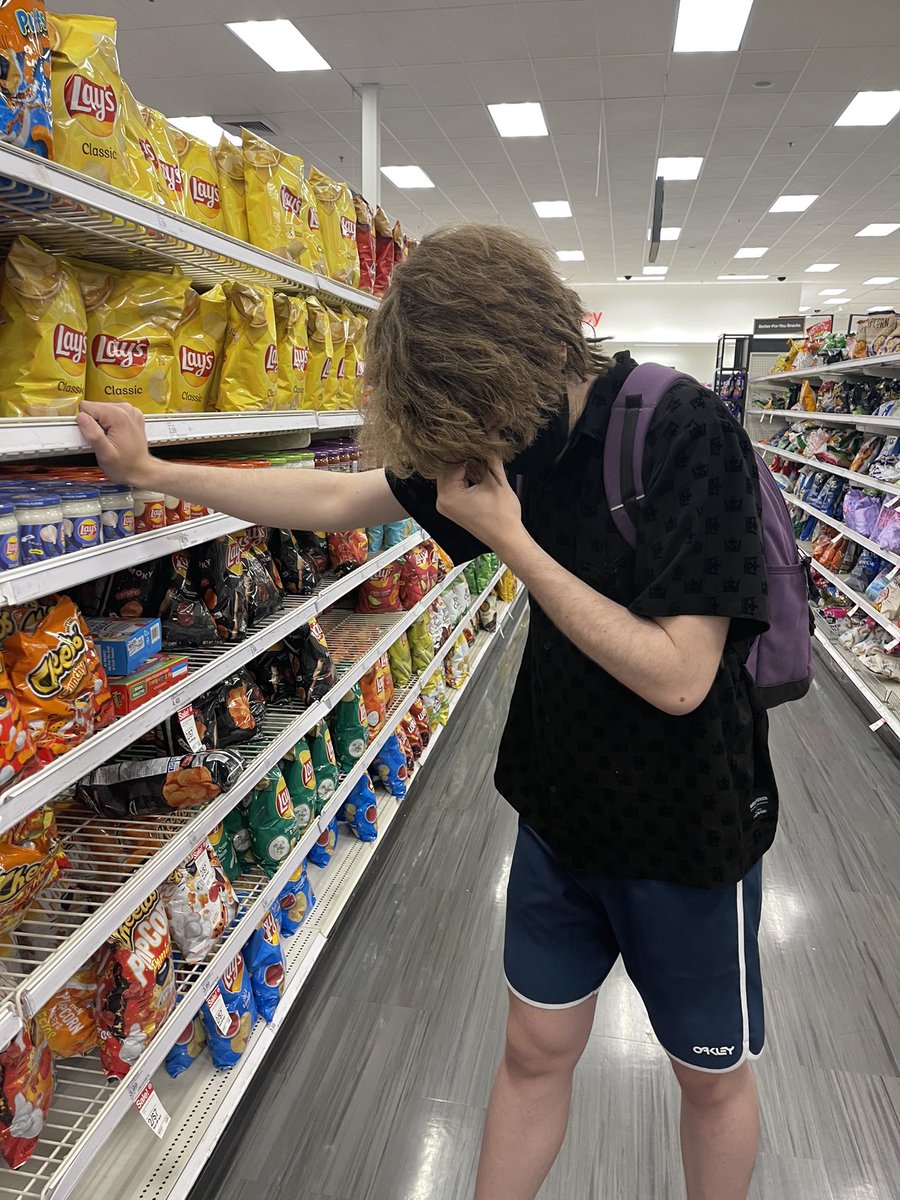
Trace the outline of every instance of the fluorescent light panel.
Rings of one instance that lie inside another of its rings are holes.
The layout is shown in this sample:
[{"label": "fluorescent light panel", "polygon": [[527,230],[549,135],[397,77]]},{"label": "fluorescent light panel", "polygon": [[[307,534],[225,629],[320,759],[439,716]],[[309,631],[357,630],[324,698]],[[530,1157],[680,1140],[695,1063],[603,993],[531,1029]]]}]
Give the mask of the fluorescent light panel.
[{"label": "fluorescent light panel", "polygon": [[680,0],[673,50],[678,53],[725,52],[738,51],[752,6],[753,0]]},{"label": "fluorescent light panel", "polygon": [[864,285],[877,286],[888,285],[898,281],[898,277],[882,276],[875,276],[863,281]]},{"label": "fluorescent light panel", "polygon": [[397,187],[403,190],[419,188],[432,188],[436,186],[420,166],[412,165],[383,166],[380,171]]},{"label": "fluorescent light panel", "polygon": [[533,206],[537,215],[542,219],[561,218],[567,218],[572,216],[570,205],[568,201],[564,200],[557,200],[553,201],[543,201],[533,202]]},{"label": "fluorescent light panel", "polygon": [[[660,231],[660,241],[676,241],[680,236],[682,231],[682,227],[662,227]],[[651,241],[652,230],[647,230],[647,240]]]},{"label": "fluorescent light panel", "polygon": [[837,263],[815,263],[805,269],[806,273],[812,273],[816,272],[825,273],[830,272],[837,268],[841,264]]},{"label": "fluorescent light panel", "polygon": [[768,251],[769,247],[742,247],[734,255],[734,259],[755,259],[763,256]]},{"label": "fluorescent light panel", "polygon": [[845,294],[847,290],[846,288],[827,288],[829,289],[824,289],[817,294],[821,296],[839,296]]},{"label": "fluorescent light panel", "polygon": [[787,212],[803,212],[818,199],[818,195],[804,194],[806,195],[782,195],[774,202],[768,211],[772,213]]},{"label": "fluorescent light panel", "polygon": [[681,156],[679,157],[660,157],[657,164],[656,177],[662,176],[666,180],[674,181],[681,180],[697,180],[704,160],[700,157]]},{"label": "fluorescent light panel", "polygon": [[642,274],[645,276],[663,276],[667,274],[668,266],[662,265],[645,265],[642,270]]},{"label": "fluorescent light panel", "polygon": [[871,223],[859,231],[855,236],[860,237],[879,237],[888,236],[900,228],[900,223]]},{"label": "fluorescent light panel", "polygon": [[560,261],[584,261],[585,257],[584,252],[580,250],[559,250],[555,253]]},{"label": "fluorescent light panel", "polygon": [[525,102],[523,103],[500,103],[487,105],[489,113],[501,137],[508,138],[549,136],[541,104],[536,102]]},{"label": "fluorescent light panel", "polygon": [[770,276],[766,274],[725,274],[717,276],[718,281],[750,281],[767,280]]},{"label": "fluorescent light panel", "polygon": [[227,23],[227,27],[277,72],[289,72],[331,70],[330,65],[288,19]]},{"label": "fluorescent light panel", "polygon": [[834,126],[884,126],[890,123],[900,110],[900,90],[892,91],[860,91],[836,120]]},{"label": "fluorescent light panel", "polygon": [[169,118],[171,124],[186,133],[213,146],[217,146],[223,135],[235,145],[241,145],[241,138],[230,133],[217,123],[208,115]]}]

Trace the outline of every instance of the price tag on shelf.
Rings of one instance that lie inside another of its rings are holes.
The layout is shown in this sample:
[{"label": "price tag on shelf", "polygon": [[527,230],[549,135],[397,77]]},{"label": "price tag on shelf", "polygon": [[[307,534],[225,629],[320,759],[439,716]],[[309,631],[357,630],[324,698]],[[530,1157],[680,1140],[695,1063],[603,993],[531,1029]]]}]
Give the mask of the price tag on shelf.
[{"label": "price tag on shelf", "polygon": [[894,565],[890,571],[887,576],[888,580],[892,580],[897,574],[900,569],[900,566]]},{"label": "price tag on shelf", "polygon": [[154,1089],[152,1083],[148,1082],[135,1098],[133,1102],[135,1107],[147,1125],[159,1138],[163,1137],[170,1122],[170,1117],[159,1098]]},{"label": "price tag on shelf", "polygon": [[835,545],[842,539],[844,535],[839,532],[836,536],[831,539],[831,545]]},{"label": "price tag on shelf", "polygon": [[869,725],[870,731],[875,732],[882,728],[886,723],[885,718],[879,718],[877,721]]},{"label": "price tag on shelf", "polygon": [[848,612],[848,616],[851,617],[855,615],[859,610],[859,605],[855,603]]},{"label": "price tag on shelf", "polygon": [[197,728],[194,709],[192,705],[188,705],[179,709],[177,714],[179,726],[192,753],[201,753],[204,749],[204,745],[201,739]]},{"label": "price tag on shelf", "polygon": [[216,1026],[222,1035],[226,1035],[231,1025],[231,1014],[225,1004],[219,985],[217,984],[207,998],[207,1004]]}]

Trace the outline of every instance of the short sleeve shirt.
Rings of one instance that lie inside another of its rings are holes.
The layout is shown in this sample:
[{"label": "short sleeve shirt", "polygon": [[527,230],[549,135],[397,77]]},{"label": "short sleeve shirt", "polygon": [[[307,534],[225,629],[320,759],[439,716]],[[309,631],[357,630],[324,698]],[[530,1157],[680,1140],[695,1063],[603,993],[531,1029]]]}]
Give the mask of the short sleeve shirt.
[{"label": "short sleeve shirt", "polygon": [[[603,448],[612,401],[632,364],[617,366],[593,385],[585,412],[563,456],[547,474],[527,477],[522,499],[524,524],[535,541],[563,567],[606,596],[642,616],[713,615],[731,618],[726,647],[709,695],[692,714],[675,717],[664,714],[611,677],[558,631],[550,618],[532,601],[529,633],[500,748],[496,774],[497,789],[571,870],[609,877],[655,879],[702,888],[740,880],[771,843],[776,828],[778,799],[767,746],[767,722],[743,665],[752,639],[768,627],[768,603],[757,470],[749,440],[718,398],[693,383],[678,383],[660,403],[647,436],[643,466],[645,491],[633,550],[616,531],[603,491]],[[422,485],[391,482],[397,495],[427,530],[431,528]],[[449,553],[478,551],[463,535],[460,546],[445,545]]]}]

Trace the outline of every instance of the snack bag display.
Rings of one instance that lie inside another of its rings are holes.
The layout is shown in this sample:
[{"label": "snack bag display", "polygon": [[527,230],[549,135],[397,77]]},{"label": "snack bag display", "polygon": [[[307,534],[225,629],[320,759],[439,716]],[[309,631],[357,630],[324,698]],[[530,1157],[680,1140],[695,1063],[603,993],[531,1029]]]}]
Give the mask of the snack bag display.
[{"label": "snack bag display", "polygon": [[398,560],[374,572],[360,587],[357,602],[357,611],[361,613],[397,613],[403,611],[400,596],[401,562]]},{"label": "snack bag display", "polygon": [[217,855],[205,838],[180,866],[172,872],[160,888],[168,919],[171,939],[189,964],[199,962],[206,956],[237,913],[238,903],[230,882]]},{"label": "snack bag display", "polygon": [[353,196],[347,184],[337,182],[313,166],[309,171],[309,184],[314,197],[328,274],[332,279],[355,287],[359,285],[360,275],[359,252],[357,246],[356,211]]},{"label": "snack bag display", "polygon": [[200,592],[217,630],[218,637],[224,642],[236,642],[242,640],[248,629],[248,602],[244,579],[245,565],[243,555],[244,543],[239,535],[229,534],[197,547],[194,560]]},{"label": "snack bag display", "polygon": [[111,18],[93,15],[65,15],[56,13],[48,15],[52,52],[51,76],[53,115],[53,155],[56,161],[112,186],[128,190],[131,181],[128,163],[122,107],[122,86],[116,47],[116,22]]},{"label": "snack bag display", "polygon": [[292,655],[292,662],[296,679],[296,694],[308,706],[324,698],[336,682],[335,670],[325,635],[316,619],[312,618],[285,640]]},{"label": "snack bag display", "polygon": [[408,551],[402,561],[400,579],[400,600],[403,610],[409,610],[423,599],[432,586],[430,566],[430,552],[427,544],[423,543]]},{"label": "snack bag display", "polygon": [[223,134],[214,152],[217,169],[224,232],[245,242],[249,241],[243,149],[241,145],[236,145],[230,138]]},{"label": "snack bag display", "polygon": [[449,714],[449,710],[443,674],[437,669],[428,678],[422,686],[421,698],[427,711],[429,724],[432,731],[436,731],[439,725],[446,725]]},{"label": "snack bag display", "polygon": [[167,1073],[172,1079],[176,1078],[189,1068],[199,1056],[206,1043],[206,1034],[201,1015],[199,1011],[185,1028],[166,1056],[165,1067]]},{"label": "snack bag display", "polygon": [[486,597],[480,607],[477,614],[479,627],[484,631],[490,633],[496,632],[497,626],[497,617],[496,598],[493,594]]},{"label": "snack bag display", "polygon": [[15,928],[24,918],[26,911],[41,891],[59,879],[60,872],[68,866],[68,860],[58,839],[54,808],[46,804],[0,835],[0,934]]},{"label": "snack bag display", "polygon": [[[163,640],[165,647],[210,645],[217,643],[219,635],[211,613],[200,594],[194,558],[188,553],[176,552],[165,563],[169,576],[168,585],[157,607],[162,622]],[[147,587],[120,607],[119,616],[138,615],[126,611],[143,605],[145,595],[149,598],[155,585],[151,580]],[[131,589],[123,588],[123,594],[130,595]],[[150,611],[149,606],[142,611]]]},{"label": "snack bag display", "polygon": [[279,362],[276,338],[274,295],[271,289],[243,283],[231,283],[228,293],[228,310],[221,375],[214,409],[220,412],[271,410],[276,404]]},{"label": "snack bag display", "polygon": [[147,145],[143,147],[145,156],[156,172],[162,197],[167,208],[181,215],[185,212],[184,179],[171,138],[173,128],[163,115],[156,110],[140,104],[139,109],[144,121],[148,136]]},{"label": "snack bag display", "polygon": [[365,529],[329,533],[327,537],[330,569],[340,576],[347,575],[360,566],[365,565],[368,555],[368,542]]},{"label": "snack bag display", "polygon": [[400,725],[406,736],[415,758],[419,758],[424,748],[419,726],[412,712],[408,712],[403,717]]},{"label": "snack bag display", "polygon": [[366,709],[366,720],[368,728],[368,737],[371,742],[383,725],[386,718],[387,706],[385,692],[385,681],[383,673],[375,665],[359,680]]},{"label": "snack bag display", "polygon": [[376,796],[368,774],[363,774],[345,803],[339,818],[347,823],[352,833],[362,842],[371,842],[376,840],[378,835],[378,813]]},{"label": "snack bag display", "polygon": [[291,936],[302,926],[316,902],[308,874],[306,861],[294,874],[282,890],[278,898],[282,936]]},{"label": "snack bag display", "polygon": [[108,1079],[124,1078],[170,1014],[175,1004],[175,981],[168,924],[164,906],[158,891],[154,891],[113,934],[98,952],[95,960],[98,983],[97,1002],[97,1019],[100,1041],[100,1062]]},{"label": "snack bag display", "polygon": [[245,1050],[258,1013],[249,974],[247,970],[243,954],[239,953],[229,965],[216,987],[202,1006],[200,1012],[211,1056],[216,1067],[222,1069],[235,1065]]},{"label": "snack bag display", "polygon": [[243,951],[259,1015],[267,1022],[271,1021],[284,990],[286,967],[281,936],[281,911],[277,898],[269,907],[261,923],[252,933]]},{"label": "snack bag display", "polygon": [[315,272],[327,273],[314,201],[303,172],[303,159],[280,150],[243,128],[242,137],[246,207],[249,239],[252,244]]},{"label": "snack bag display", "polygon": [[309,557],[301,552],[297,539],[293,531],[286,529],[270,529],[268,539],[269,549],[278,571],[285,593],[289,595],[311,595],[320,582],[319,574]]},{"label": "snack bag display", "polygon": [[28,1021],[0,1053],[0,1151],[8,1167],[15,1169],[25,1164],[31,1156],[40,1138],[52,1101],[55,1082],[55,1070],[48,1045],[36,1021]]},{"label": "snack bag display", "polygon": [[377,296],[382,296],[390,284],[394,262],[394,246],[391,225],[385,213],[380,206],[376,208],[374,221],[375,239],[375,275],[373,292]]},{"label": "snack bag display", "polygon": [[392,735],[387,740],[379,753],[373,761],[371,772],[373,778],[384,787],[396,799],[401,800],[405,798],[407,789],[408,769],[407,762],[396,735]]},{"label": "snack bag display", "polygon": [[468,643],[465,636],[460,636],[454,643],[452,648],[444,663],[445,682],[451,689],[460,690],[469,676],[469,664]]},{"label": "snack bag display", "polygon": [[[233,840],[224,820],[212,829],[208,836],[209,844],[215,852],[226,876],[233,883],[243,872],[243,866],[238,857]],[[236,809],[238,816],[238,820],[240,824],[240,811]]]},{"label": "snack bag display", "polygon": [[37,1014],[35,1020],[47,1042],[51,1052],[56,1059],[65,1059],[89,1054],[99,1044],[95,1007],[97,980],[94,964],[90,961],[77,971]]},{"label": "snack bag display", "polygon": [[148,203],[167,207],[166,188],[159,163],[142,110],[124,80],[121,87],[121,112],[131,193],[137,198]]},{"label": "snack bag display", "polygon": [[411,650],[407,635],[404,631],[388,649],[388,659],[394,684],[400,688],[406,687],[411,680],[413,672]]},{"label": "snack bag display", "polygon": [[84,304],[75,275],[64,261],[46,253],[27,238],[19,237],[12,244],[4,266],[0,300],[0,417],[74,416],[84,395],[87,362],[87,321]]},{"label": "snack bag display", "polygon": [[310,750],[306,739],[302,738],[282,760],[280,766],[284,780],[287,786],[299,828],[305,830],[312,822],[317,812],[317,782]]},{"label": "snack bag display", "polygon": [[395,686],[387,654],[383,653],[376,661],[376,668],[383,682],[386,708],[389,708],[393,701],[395,693]]},{"label": "snack bag display", "polygon": [[320,411],[326,408],[326,392],[333,396],[335,389],[331,376],[335,368],[332,326],[328,311],[315,296],[306,299],[307,323],[307,342],[308,352],[303,405],[304,410]]},{"label": "snack bag display", "polygon": [[332,349],[332,362],[330,368],[323,378],[322,410],[335,411],[341,407],[340,395],[346,366],[346,345],[349,327],[349,317],[348,313],[327,308],[325,310],[330,329]]},{"label": "snack bag display", "polygon": [[169,406],[175,350],[175,330],[184,310],[188,282],[183,276],[161,272],[143,271],[118,272],[111,269],[80,267],[78,273],[87,315],[88,353],[85,398],[94,402],[127,401],[147,414],[163,414]]},{"label": "snack bag display", "polygon": [[302,554],[309,558],[320,575],[329,569],[329,547],[327,533],[293,530]]},{"label": "snack bag display", "polygon": [[185,216],[219,232],[225,232],[220,195],[218,171],[214,149],[207,143],[170,124],[169,135],[182,175]]},{"label": "snack bag display", "polygon": [[175,366],[168,406],[169,411],[185,413],[206,411],[211,407],[213,398],[217,396],[227,321],[228,301],[221,284],[200,295],[192,287],[186,290],[184,308],[175,330]]},{"label": "snack bag display", "polygon": [[38,768],[37,752],[32,738],[2,658],[0,658],[0,793],[17,781],[25,778]]},{"label": "snack bag display", "polygon": [[416,755],[411,744],[404,725],[401,723],[397,728],[396,733],[397,739],[406,761],[407,773],[411,774],[415,767]]},{"label": "snack bag display", "polygon": [[28,150],[44,158],[53,158],[51,91],[51,43],[44,3],[40,0],[21,0],[14,6],[0,5],[0,141]]},{"label": "snack bag display", "polygon": [[308,740],[316,783],[316,814],[321,813],[336,792],[339,780],[339,770],[328,725],[323,721],[311,731]]},{"label": "snack bag display", "polygon": [[365,318],[347,310],[345,314],[347,329],[343,360],[339,363],[337,372],[338,386],[335,402],[338,409],[353,409],[361,404],[365,363],[365,337],[367,325]]},{"label": "snack bag display", "polygon": [[98,768],[80,780],[75,795],[99,814],[117,818],[133,817],[209,803],[230,789],[243,769],[243,761],[236,752],[228,750],[219,750],[178,757],[150,759],[112,763]]},{"label": "snack bag display", "polygon": [[301,410],[304,406],[308,353],[307,306],[304,297],[275,293],[274,305],[278,354],[278,375],[275,408],[279,410]]},{"label": "snack bag display", "polygon": [[310,851],[308,861],[319,868],[327,867],[333,856],[338,840],[337,816],[328,825]]},{"label": "snack bag display", "polygon": [[[284,593],[273,562],[264,541],[251,538],[249,546],[245,537],[242,558],[244,569],[244,584],[248,616],[248,624],[252,626],[278,611],[283,605]],[[262,537],[264,540],[266,530],[262,530]]]},{"label": "snack bag display", "polygon": [[356,238],[360,272],[359,288],[372,294],[375,284],[375,253],[374,212],[363,196],[358,193],[353,193],[356,222]]},{"label": "snack bag display", "polygon": [[413,718],[419,731],[420,738],[422,742],[423,748],[428,745],[431,737],[431,727],[427,709],[422,699],[418,697],[412,704],[410,708],[410,714]]},{"label": "snack bag display", "polygon": [[434,656],[435,647],[430,630],[427,614],[423,614],[412,623],[407,631],[407,635],[411,653],[412,668],[415,673],[419,673],[428,668]]},{"label": "snack bag display", "polygon": [[294,809],[290,792],[279,767],[272,767],[255,787],[245,804],[245,812],[253,856],[268,876],[274,875],[281,863],[295,847],[304,828],[299,821]]},{"label": "snack bag display", "polygon": [[334,709],[334,744],[341,772],[345,774],[349,772],[364,752],[368,743],[368,709],[363,698],[360,684],[356,684],[343,698]]}]

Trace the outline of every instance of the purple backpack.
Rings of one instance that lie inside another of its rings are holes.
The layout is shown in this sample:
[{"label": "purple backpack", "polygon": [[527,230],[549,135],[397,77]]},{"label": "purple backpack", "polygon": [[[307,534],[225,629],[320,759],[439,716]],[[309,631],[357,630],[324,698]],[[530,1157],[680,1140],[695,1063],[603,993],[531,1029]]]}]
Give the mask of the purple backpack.
[{"label": "purple backpack", "polygon": [[[787,505],[766,464],[757,457],[762,509],[763,544],[768,580],[770,629],[755,639],[746,665],[765,707],[770,708],[806,695],[814,675],[811,647],[812,617],[809,605],[811,583],[808,558],[798,549]],[[604,450],[604,485],[614,524],[625,541],[634,549],[637,541],[636,522],[640,520],[640,503],[644,500],[643,457],[647,433],[660,401],[678,381],[685,381],[700,387],[691,377],[657,364],[648,363],[634,368],[613,403]]]}]

